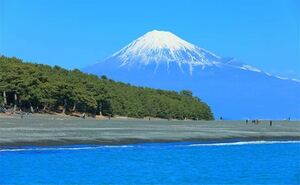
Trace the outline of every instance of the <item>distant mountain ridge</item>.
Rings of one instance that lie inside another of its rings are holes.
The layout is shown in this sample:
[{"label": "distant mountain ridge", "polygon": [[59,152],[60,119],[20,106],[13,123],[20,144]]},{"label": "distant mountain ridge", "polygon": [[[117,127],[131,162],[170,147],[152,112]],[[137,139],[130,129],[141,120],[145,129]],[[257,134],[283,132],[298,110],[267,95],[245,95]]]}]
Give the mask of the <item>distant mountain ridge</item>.
[{"label": "distant mountain ridge", "polygon": [[187,89],[192,90],[195,95],[198,96],[211,106],[216,116],[221,116],[226,119],[284,119],[290,117],[296,119],[300,119],[300,81],[296,79],[290,79],[272,75],[258,68],[245,64],[234,58],[223,58],[206,50],[192,44],[169,32],[153,30],[138,38],[104,61],[88,67],[84,68],[83,71],[98,75],[106,75],[110,78],[138,85],[173,90],[177,90]]}]

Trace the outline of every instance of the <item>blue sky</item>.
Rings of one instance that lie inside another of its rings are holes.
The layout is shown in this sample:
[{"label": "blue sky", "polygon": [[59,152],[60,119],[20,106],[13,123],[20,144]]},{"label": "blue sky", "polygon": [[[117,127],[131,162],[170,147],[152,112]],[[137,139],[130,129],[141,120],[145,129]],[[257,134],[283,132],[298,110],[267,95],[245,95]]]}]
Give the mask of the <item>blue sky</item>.
[{"label": "blue sky", "polygon": [[44,1],[36,0],[17,1],[13,0],[0,0],[0,54],[19,57],[25,60],[53,65],[59,65],[68,69],[79,68],[101,61],[115,52],[133,40],[147,32],[155,29],[169,31],[190,42],[208,50],[220,56],[229,57],[235,57],[248,64],[261,68],[265,71],[284,76],[300,78],[300,1],[296,0],[188,0],[181,1],[177,0],[71,0],[67,1],[55,0]]}]

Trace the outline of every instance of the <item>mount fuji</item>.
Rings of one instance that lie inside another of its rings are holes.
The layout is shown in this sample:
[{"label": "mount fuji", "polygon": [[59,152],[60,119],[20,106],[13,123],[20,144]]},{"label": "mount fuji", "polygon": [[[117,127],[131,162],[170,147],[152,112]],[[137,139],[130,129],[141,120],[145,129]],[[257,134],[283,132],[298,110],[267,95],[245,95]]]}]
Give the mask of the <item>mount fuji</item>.
[{"label": "mount fuji", "polygon": [[185,89],[191,90],[194,94],[210,105],[216,118],[221,117],[225,119],[300,119],[300,81],[296,79],[290,79],[270,74],[260,69],[241,62],[234,58],[224,58],[188,42],[182,39],[170,32],[155,30],[147,33],[129,44],[122,49],[103,61],[85,68],[82,70],[85,72],[98,75],[106,75],[113,80],[120,81],[136,85],[177,91]]}]

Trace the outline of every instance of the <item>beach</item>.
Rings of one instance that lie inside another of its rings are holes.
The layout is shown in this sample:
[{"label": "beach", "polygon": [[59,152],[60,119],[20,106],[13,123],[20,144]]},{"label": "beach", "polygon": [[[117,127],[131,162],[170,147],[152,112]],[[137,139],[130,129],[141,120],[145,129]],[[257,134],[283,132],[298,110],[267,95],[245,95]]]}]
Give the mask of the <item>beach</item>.
[{"label": "beach", "polygon": [[269,121],[261,121],[257,124],[243,121],[213,121],[169,120],[153,119],[149,120],[120,117],[108,119],[96,119],[88,117],[85,119],[60,115],[33,114],[22,118],[18,115],[0,116],[0,165],[1,173],[0,184],[55,184],[299,184],[299,163],[294,161],[299,161],[300,121],[276,121],[270,126]]},{"label": "beach", "polygon": [[0,116],[0,147],[40,146],[52,146],[90,144],[112,145],[129,144],[149,142],[168,142],[191,141],[224,141],[237,140],[241,141],[270,140],[300,140],[300,121],[274,121],[271,127],[268,121],[260,121],[258,125],[250,122],[247,125],[245,121],[205,121],[153,120],[125,119],[98,120],[90,118],[83,119],[65,116],[41,115],[32,115],[22,118],[18,115],[13,116]]}]

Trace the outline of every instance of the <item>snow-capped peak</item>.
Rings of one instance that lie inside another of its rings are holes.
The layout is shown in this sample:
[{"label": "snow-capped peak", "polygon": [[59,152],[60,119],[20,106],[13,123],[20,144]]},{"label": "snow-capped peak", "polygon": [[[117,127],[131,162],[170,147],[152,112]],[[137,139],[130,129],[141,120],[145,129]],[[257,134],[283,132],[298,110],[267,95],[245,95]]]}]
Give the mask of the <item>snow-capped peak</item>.
[{"label": "snow-capped peak", "polygon": [[154,63],[155,67],[154,72],[165,67],[168,72],[170,72],[171,63],[177,65],[182,73],[186,72],[191,74],[199,65],[201,70],[207,67],[215,67],[220,68],[224,67],[235,68],[242,70],[265,74],[270,77],[275,77],[282,80],[292,80],[296,82],[300,82],[298,79],[291,79],[278,76],[272,75],[258,68],[245,64],[234,58],[222,58],[210,52],[184,40],[172,33],[167,31],[163,31],[153,30],[136,39],[104,61],[111,62],[113,60],[118,67],[126,67],[133,68],[138,66],[140,68],[146,66],[151,63]]},{"label": "snow-capped peak", "polygon": [[199,65],[214,65],[213,61],[219,58],[219,57],[184,40],[172,33],[167,31],[160,31],[154,30],[149,32],[135,40],[113,55],[113,57],[117,57],[123,61],[122,66],[127,65],[131,65],[135,63],[143,64],[147,64],[153,62],[157,63],[165,62],[169,65],[169,62],[175,62],[179,64],[179,66],[182,64],[186,64],[190,65],[190,71],[192,70],[192,66]]},{"label": "snow-capped peak", "polygon": [[154,30],[147,33],[132,43],[130,47],[131,51],[135,51],[148,49],[155,50],[164,49],[168,49],[172,51],[181,50],[187,50],[185,49],[193,50],[197,47],[192,44],[188,43],[187,41],[183,40],[172,33],[167,31],[160,31]]}]

